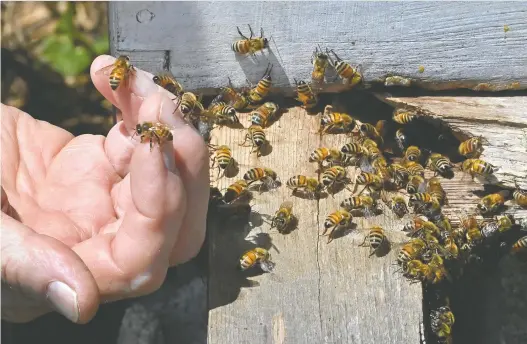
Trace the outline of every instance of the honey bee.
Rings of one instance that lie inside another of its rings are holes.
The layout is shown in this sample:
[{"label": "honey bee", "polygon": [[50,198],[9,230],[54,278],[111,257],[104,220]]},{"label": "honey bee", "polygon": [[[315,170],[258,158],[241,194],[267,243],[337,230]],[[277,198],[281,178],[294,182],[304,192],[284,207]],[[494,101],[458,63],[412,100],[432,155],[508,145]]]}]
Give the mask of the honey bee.
[{"label": "honey bee", "polygon": [[194,93],[189,92],[185,92],[181,97],[181,101],[180,105],[181,111],[185,118],[194,118],[202,114],[205,110],[201,102],[201,94],[198,98]]},{"label": "honey bee", "polygon": [[493,174],[500,168],[490,164],[482,160],[476,159],[466,159],[462,164],[461,169],[465,172],[470,174],[473,180],[476,175],[484,177],[487,177]]},{"label": "honey bee", "polygon": [[459,255],[459,249],[457,245],[456,240],[453,235],[449,232],[445,231],[444,234],[444,243],[443,247],[447,254],[446,257],[450,258],[457,259]]},{"label": "honey bee", "polygon": [[271,256],[269,251],[263,248],[257,247],[244,253],[240,259],[240,266],[241,270],[246,270],[255,266],[259,265],[261,269],[265,272],[272,272],[274,268],[275,264],[271,260]]},{"label": "honey bee", "polygon": [[477,205],[477,207],[480,211],[482,215],[485,215],[495,213],[500,210],[503,206],[505,201],[505,197],[509,194],[505,190],[497,193],[487,195],[487,196],[483,197]]},{"label": "honey bee", "polygon": [[[221,145],[215,149],[213,156],[213,162],[212,166],[213,168],[216,163],[218,163],[218,178],[223,176],[225,172],[228,167],[233,165],[234,164],[234,160],[232,157],[232,153],[231,149],[227,146],[225,145]],[[221,176],[220,175],[220,170],[221,172]]]},{"label": "honey bee", "polygon": [[388,169],[393,178],[396,185],[400,187],[405,187],[408,182],[409,177],[409,173],[407,169],[403,166],[395,163],[390,165]]},{"label": "honey bee", "polygon": [[395,136],[395,140],[398,146],[401,151],[405,151],[405,150],[408,145],[407,138],[405,134],[403,128],[402,130],[401,128],[397,130]]},{"label": "honey bee", "polygon": [[371,191],[378,191],[382,189],[383,185],[383,180],[378,175],[371,173],[365,172],[361,172],[357,177],[355,183],[356,183],[355,192],[358,185],[365,185],[364,189],[358,194],[360,195],[366,188]]},{"label": "honey bee", "polygon": [[383,145],[384,141],[382,137],[376,127],[369,123],[363,123],[360,127],[360,131],[362,135],[371,139],[375,141],[378,145]]},{"label": "honey bee", "polygon": [[327,67],[329,63],[329,58],[327,54],[323,53],[321,49],[319,51],[316,46],[312,58],[313,69],[312,74],[312,81],[316,84],[320,84],[324,82],[324,78]]},{"label": "honey bee", "polygon": [[243,143],[239,145],[244,147],[247,140],[252,144],[252,148],[250,152],[252,154],[256,148],[257,156],[260,157],[261,155],[261,147],[267,142],[265,133],[261,126],[255,125],[254,124],[248,127]]},{"label": "honey bee", "polygon": [[357,158],[355,155],[343,153],[343,152],[333,148],[329,150],[329,156],[327,160],[329,161],[331,165],[349,166],[354,164],[357,162]]},{"label": "honey bee", "polygon": [[[333,50],[325,49],[328,56],[330,63],[335,70],[338,75],[343,79],[344,83],[348,84],[351,88],[355,86],[362,82],[362,74],[359,72],[358,67],[354,68],[349,63],[345,62],[340,58],[337,55]],[[335,60],[334,62],[329,56],[331,52]]]},{"label": "honey bee", "polygon": [[345,168],[337,165],[329,168],[325,170],[322,174],[321,179],[323,188],[328,189],[332,188],[335,185],[341,183],[346,183],[347,179],[347,174]]},{"label": "honey bee", "polygon": [[281,233],[286,230],[290,223],[293,217],[292,210],[294,204],[290,201],[285,201],[280,205],[279,210],[275,214],[272,220],[271,229],[276,228]]},{"label": "honey bee", "polygon": [[423,166],[420,164],[416,162],[412,161],[407,161],[404,165],[404,166],[408,172],[410,177],[413,176],[419,176],[424,177],[425,170]]},{"label": "honey bee", "polygon": [[481,233],[485,239],[492,237],[498,233],[502,233],[507,231],[512,228],[513,224],[512,219],[508,216],[501,216],[494,220],[490,220],[484,221],[481,225]]},{"label": "honey bee", "polygon": [[224,125],[233,125],[239,123],[239,119],[237,116],[236,111],[232,106],[228,105],[224,102],[218,101],[220,102],[213,102],[209,107],[206,112],[208,117],[212,118],[216,124],[221,126]]},{"label": "honey bee", "polygon": [[435,172],[435,175],[447,176],[451,174],[453,165],[448,158],[438,153],[434,153],[430,155],[429,160],[429,166],[432,171]]},{"label": "honey bee", "polygon": [[416,193],[411,195],[409,199],[409,205],[413,207],[417,211],[425,212],[425,214],[440,212],[441,206],[438,200],[429,193],[424,192],[422,193]]},{"label": "honey bee", "polygon": [[355,120],[349,115],[345,113],[341,113],[333,112],[333,108],[331,105],[327,105],[324,110],[324,114],[321,119],[321,127],[320,133],[332,132],[336,130],[340,132],[351,132],[355,128],[356,124]]},{"label": "honey bee", "polygon": [[405,197],[400,194],[396,194],[388,203],[388,205],[395,214],[400,218],[404,217],[408,212],[408,208],[407,207]]},{"label": "honey bee", "polygon": [[263,168],[257,167],[249,170],[244,174],[243,179],[246,180],[249,185],[253,183],[258,181],[262,182],[262,185],[266,185],[269,188],[273,188],[277,186],[277,181],[278,177],[276,173],[272,170],[268,168]]},{"label": "honey bee", "polygon": [[481,136],[477,137],[473,137],[465,141],[460,144],[458,150],[460,155],[462,155],[468,158],[472,158],[477,159],[481,155],[483,151],[482,138]]},{"label": "honey bee", "polygon": [[515,180],[516,190],[513,191],[513,198],[520,207],[527,208],[527,190],[522,190],[518,185],[516,181]]},{"label": "honey bee", "polygon": [[317,95],[314,92],[309,84],[302,80],[297,82],[295,78],[294,80],[297,88],[297,96],[296,100],[302,103],[302,106],[307,110],[314,108],[317,105],[318,101]]},{"label": "honey bee", "polygon": [[109,84],[112,90],[116,91],[122,83],[127,88],[131,76],[135,76],[135,67],[131,63],[129,57],[125,55],[121,55],[110,65],[104,67],[97,71],[96,74],[107,74],[109,71]]},{"label": "honey bee", "polygon": [[257,125],[263,128],[268,127],[269,123],[273,121],[279,109],[278,105],[272,102],[266,102],[255,110],[250,113],[251,121],[253,125]]},{"label": "honey bee", "polygon": [[229,86],[222,87],[220,93],[225,101],[230,105],[237,111],[241,111],[247,108],[249,104],[249,101],[247,97],[244,93],[240,93],[235,90],[229,77]]},{"label": "honey bee", "polygon": [[365,237],[363,243],[358,246],[366,246],[370,248],[370,256],[374,254],[379,251],[379,250],[384,244],[387,240],[386,236],[383,229],[379,226],[374,226]]},{"label": "honey bee", "polygon": [[177,96],[181,96],[183,92],[183,88],[181,84],[176,80],[174,76],[167,72],[165,72],[157,75],[153,77],[153,82],[158,85],[165,89],[171,93]]},{"label": "honey bee", "polygon": [[393,115],[393,119],[396,123],[404,125],[409,123],[411,122],[419,116],[415,113],[403,108],[399,108],[394,111]]},{"label": "honey bee", "polygon": [[311,194],[311,198],[314,198],[319,191],[321,187],[317,179],[304,176],[305,175],[297,175],[290,178],[286,183],[287,187],[293,190],[293,195],[299,188]]},{"label": "honey bee", "polygon": [[426,248],[426,243],[422,239],[418,238],[414,238],[402,246],[398,254],[397,258],[397,262],[399,266],[404,268],[407,264],[409,262],[413,260],[421,257],[424,252]]},{"label": "honey bee", "polygon": [[431,321],[431,328],[434,333],[441,341],[441,343],[451,343],[451,337],[452,327],[455,321],[454,315],[448,306],[441,306],[436,310],[432,311],[430,315]]},{"label": "honey bee", "polygon": [[448,205],[448,200],[446,194],[440,182],[439,178],[435,177],[432,177],[428,182],[428,188],[427,190],[430,195],[438,201],[440,205]]},{"label": "honey bee", "polygon": [[330,149],[329,149],[325,147],[321,147],[316,149],[310,154],[309,158],[309,162],[316,162],[320,164],[321,164],[325,161],[327,161],[330,157]]},{"label": "honey bee", "polygon": [[172,128],[167,125],[163,123],[155,122],[143,122],[136,125],[134,136],[136,134],[140,135],[140,141],[142,144],[145,140],[149,140],[150,144],[150,151],[152,151],[154,143],[157,142],[159,146],[160,146],[166,142],[173,141],[173,135],[171,131]]},{"label": "honey bee", "polygon": [[415,216],[413,220],[404,226],[403,230],[407,232],[412,236],[418,236],[424,237],[427,235],[421,235],[421,233],[428,233],[434,236],[438,237],[441,233],[439,228],[432,222],[425,220],[422,218]]},{"label": "honey bee", "polygon": [[360,156],[364,154],[366,152],[365,151],[362,145],[358,144],[359,143],[351,142],[353,143],[348,143],[344,145],[341,149],[341,152],[352,155]]},{"label": "honey bee", "polygon": [[514,254],[525,253],[527,250],[527,236],[523,236],[514,243],[512,247],[511,252]]},{"label": "honey bee", "polygon": [[376,202],[371,196],[367,195],[361,195],[359,196],[353,196],[346,199],[341,202],[340,207],[349,211],[355,210],[359,209],[363,211],[365,217],[371,217],[375,215]]},{"label": "honey bee", "polygon": [[411,79],[406,78],[401,76],[393,75],[395,76],[389,76],[385,78],[385,82],[384,85],[389,87],[391,86],[395,86],[410,87],[412,83]]},{"label": "honey bee", "polygon": [[244,193],[248,191],[248,185],[247,181],[243,180],[237,180],[237,181],[230,185],[227,189],[225,193],[224,198],[225,202],[230,204],[231,203],[240,198]]},{"label": "honey bee", "polygon": [[264,33],[263,32],[263,28],[261,28],[261,32],[260,37],[253,38],[254,34],[252,29],[249,24],[250,36],[248,39],[245,35],[243,35],[240,30],[237,26],[237,30],[239,34],[243,39],[235,41],[231,46],[232,50],[236,53],[243,54],[248,54],[253,55],[257,52],[262,50],[268,47],[269,43],[268,39],[263,37]]},{"label": "honey bee", "polygon": [[272,80],[271,73],[273,66],[272,64],[269,64],[263,76],[257,84],[256,86],[249,90],[247,98],[251,106],[254,106],[262,102],[264,98],[268,95],[272,84]]},{"label": "honey bee", "polygon": [[328,238],[328,245],[333,239],[333,235],[334,231],[338,228],[346,227],[350,225],[352,221],[352,215],[347,211],[341,209],[329,214],[325,220],[323,233],[320,235],[325,235],[329,229]]},{"label": "honey bee", "polygon": [[416,146],[410,146],[405,150],[404,155],[404,159],[407,161],[414,162],[418,162],[420,158],[421,154],[421,150]]}]

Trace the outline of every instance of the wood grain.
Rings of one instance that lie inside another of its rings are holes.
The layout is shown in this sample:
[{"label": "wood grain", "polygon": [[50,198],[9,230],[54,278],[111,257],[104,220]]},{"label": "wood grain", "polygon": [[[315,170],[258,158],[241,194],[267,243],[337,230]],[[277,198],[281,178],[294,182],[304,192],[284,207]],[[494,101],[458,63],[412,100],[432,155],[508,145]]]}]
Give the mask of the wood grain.
[{"label": "wood grain", "polygon": [[[272,74],[276,87],[290,90],[294,79],[309,79],[311,71],[310,59],[316,44],[334,49],[342,59],[361,66],[366,83],[383,82],[387,76],[401,76],[411,79],[413,85],[431,89],[467,88],[479,90],[527,89],[527,52],[524,44],[527,33],[527,4],[523,2],[451,2],[447,7],[441,3],[425,2],[253,2],[248,6],[233,2],[138,2],[110,2],[110,29],[113,54],[129,54],[136,65],[154,73],[166,67],[190,90],[213,94],[213,89],[224,86],[229,76],[236,87],[246,86],[246,78],[254,84],[261,77],[269,61],[275,65]],[[257,55],[257,59],[235,56],[229,45],[239,38],[236,26],[247,32],[247,23],[257,32],[263,26],[266,37],[272,37],[270,50]],[[327,91],[336,91],[343,88],[337,84],[327,86]],[[505,32],[505,24],[510,29]]]}]

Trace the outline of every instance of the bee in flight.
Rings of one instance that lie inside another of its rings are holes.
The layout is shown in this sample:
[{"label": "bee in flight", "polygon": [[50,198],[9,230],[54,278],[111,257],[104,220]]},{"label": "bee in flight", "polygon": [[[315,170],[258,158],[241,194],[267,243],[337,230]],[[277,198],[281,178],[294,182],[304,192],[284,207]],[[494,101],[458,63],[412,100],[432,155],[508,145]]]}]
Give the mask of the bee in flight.
[{"label": "bee in flight", "polygon": [[252,124],[248,129],[244,141],[240,146],[244,146],[248,139],[251,144],[252,144],[252,148],[250,152],[251,154],[256,150],[258,158],[261,156],[261,149],[267,141],[265,133],[261,126]]},{"label": "bee in flight", "polygon": [[313,108],[317,105],[318,101],[317,95],[315,93],[312,88],[309,84],[302,80],[298,81],[294,79],[297,90],[297,96],[296,100],[302,103],[302,105],[307,111]]},{"label": "bee in flight", "polygon": [[[362,82],[362,75],[357,68],[352,67],[349,63],[343,61],[334,51],[335,50],[330,50],[326,49],[326,52],[329,58],[330,63],[337,73],[344,81],[346,83],[351,87],[355,86]],[[330,53],[334,55],[335,61],[334,61],[329,57]]]},{"label": "bee in flight", "polygon": [[131,63],[129,57],[125,55],[120,55],[112,64],[104,67],[97,71],[96,74],[107,74],[109,71],[109,84],[112,90],[115,91],[119,88],[122,83],[127,88],[131,76],[135,76],[135,67]]},{"label": "bee in flight", "polygon": [[379,226],[374,226],[365,237],[363,243],[358,246],[366,246],[370,248],[370,256],[378,252],[387,241],[387,239],[383,229]]},{"label": "bee in flight", "polygon": [[257,84],[256,86],[249,90],[247,97],[250,106],[255,106],[261,103],[264,99],[268,95],[272,85],[272,81],[271,72],[273,67],[270,63],[265,71],[263,76]]},{"label": "bee in flight", "polygon": [[248,25],[250,32],[250,37],[248,38],[242,34],[241,30],[237,26],[237,30],[239,34],[243,39],[235,41],[231,46],[232,50],[236,53],[245,55],[246,54],[254,55],[255,53],[269,47],[269,42],[267,38],[264,38],[263,28],[261,28],[261,32],[260,37],[253,38],[254,34],[252,29],[250,25]]},{"label": "bee in flight", "polygon": [[171,127],[163,123],[157,122],[145,122],[141,123],[137,123],[134,134],[132,137],[136,134],[140,136],[140,142],[142,143],[148,139],[150,143],[150,151],[154,150],[153,149],[153,145],[157,142],[160,147],[166,142],[173,141],[173,135],[171,131],[172,129]]},{"label": "bee in flight", "polygon": [[303,175],[297,175],[292,177],[286,182],[286,186],[293,191],[293,195],[298,191],[296,190],[301,189],[308,194],[310,199],[314,199],[318,194],[322,187],[322,184],[319,183],[316,178],[307,177]]},{"label": "bee in flight", "polygon": [[312,82],[315,84],[322,84],[324,81],[325,74],[327,67],[329,64],[329,59],[328,54],[322,52],[322,49],[319,50],[316,46],[314,53],[313,51],[312,60],[313,67],[312,74]]},{"label": "bee in flight", "polygon": [[290,224],[293,218],[292,209],[294,204],[290,201],[285,201],[280,205],[279,209],[275,214],[272,220],[271,229],[276,228],[281,233],[285,231]]},{"label": "bee in flight", "polygon": [[275,264],[271,260],[271,256],[268,250],[263,248],[257,247],[244,253],[240,259],[240,267],[242,271],[253,267],[259,265],[261,269],[265,272],[272,272],[274,268]]},{"label": "bee in flight", "polygon": [[[221,145],[214,150],[213,156],[212,161],[213,159],[212,169],[217,162],[218,166],[218,178],[223,176],[228,168],[234,164],[234,160],[232,156],[232,152],[230,148],[225,145]],[[220,175],[221,172],[221,176]]]}]

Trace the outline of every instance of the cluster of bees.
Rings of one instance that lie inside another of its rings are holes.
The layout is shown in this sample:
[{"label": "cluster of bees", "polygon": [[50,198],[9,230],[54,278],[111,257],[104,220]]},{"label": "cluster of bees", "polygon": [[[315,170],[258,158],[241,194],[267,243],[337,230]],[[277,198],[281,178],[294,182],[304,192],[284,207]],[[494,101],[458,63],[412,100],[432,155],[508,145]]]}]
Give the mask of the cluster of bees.
[{"label": "cluster of bees", "polygon": [[[400,219],[413,212],[411,221],[403,227],[410,239],[399,248],[397,263],[403,275],[412,282],[434,285],[453,278],[470,261],[477,258],[477,248],[486,245],[514,227],[514,218],[499,214],[508,198],[512,198],[520,207],[527,207],[527,191],[518,188],[512,192],[505,190],[483,197],[476,206],[484,220],[478,220],[475,215],[459,215],[460,225],[455,228],[441,210],[449,202],[440,178],[452,178],[455,169],[481,181],[490,178],[499,168],[481,159],[484,141],[482,137],[473,137],[461,143],[457,150],[465,159],[459,164],[453,164],[447,156],[408,144],[405,127],[422,115],[417,112],[406,108],[395,109],[392,120],[398,127],[394,139],[402,155],[390,161],[385,157],[384,146],[386,120],[380,120],[375,125],[361,122],[349,114],[335,111],[331,105],[326,105],[320,119],[320,135],[337,134],[347,135],[350,141],[339,149],[321,147],[310,153],[309,162],[318,164],[320,174],[318,178],[302,175],[291,176],[286,183],[293,195],[302,195],[314,200],[320,198],[323,193],[333,194],[345,188],[353,194],[340,203],[340,208],[327,216],[321,233],[328,236],[328,244],[334,239],[336,231],[351,227],[354,216],[373,217],[379,213],[381,201]],[[193,123],[204,122],[219,127],[240,127],[238,112],[249,112],[251,124],[246,130],[245,139],[241,145],[249,145],[258,158],[267,142],[266,130],[278,118],[280,106],[267,100],[272,84],[271,72],[273,67],[270,63],[263,76],[256,85],[237,90],[229,82],[206,108],[200,96],[184,90],[183,86],[168,72],[154,76],[153,81],[174,95],[185,118]],[[297,95],[296,99],[307,112],[312,111],[319,103],[316,89],[324,83],[327,68],[331,66],[343,83],[352,88],[362,83],[362,75],[358,69],[342,59],[332,50],[316,47],[311,59],[313,67],[310,82],[295,80]],[[218,203],[225,205],[241,202],[255,184],[260,189],[273,190],[281,184],[276,172],[266,167],[254,167],[245,172],[242,178],[229,185],[224,193],[215,188],[210,196]],[[447,300],[431,312],[431,328],[441,342],[450,343],[454,317]],[[137,123],[136,132],[143,142],[149,141],[151,147],[173,140],[171,128],[162,123]],[[249,25],[250,37],[244,36],[238,27],[239,38],[231,47],[236,54],[252,55],[270,46],[262,31],[257,38]],[[127,56],[120,56],[112,65],[102,68],[102,72],[110,71],[109,79],[110,87],[114,90],[134,76],[134,69]],[[242,254],[238,266],[243,270],[259,266],[263,271],[272,272],[274,267],[269,251],[259,246]],[[219,179],[234,163],[231,149],[226,145],[210,145],[213,167],[217,166]],[[270,227],[286,233],[294,217],[292,201],[284,201],[272,219]],[[382,226],[374,226],[365,237],[361,246],[369,247],[371,256],[387,244],[388,239]],[[527,252],[527,235],[512,244],[512,253]],[[354,167],[358,172],[354,181],[348,174],[347,167]],[[425,179],[425,169],[434,173],[433,177]]]}]

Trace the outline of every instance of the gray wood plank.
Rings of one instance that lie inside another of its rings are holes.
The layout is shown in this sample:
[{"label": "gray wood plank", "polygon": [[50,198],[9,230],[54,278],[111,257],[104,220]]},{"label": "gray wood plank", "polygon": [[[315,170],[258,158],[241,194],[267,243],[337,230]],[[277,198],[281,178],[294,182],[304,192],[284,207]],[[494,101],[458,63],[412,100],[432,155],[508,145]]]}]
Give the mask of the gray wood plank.
[{"label": "gray wood plank", "polygon": [[[366,83],[383,82],[388,75],[397,75],[412,79],[414,85],[432,89],[467,88],[482,90],[527,89],[527,49],[525,43],[527,35],[527,2],[450,2],[446,5],[438,2],[254,2],[249,6],[233,2],[113,2],[110,8],[112,53],[128,53],[136,64],[153,72],[164,69],[158,55],[168,54],[170,71],[189,89],[211,94],[213,88],[224,86],[229,76],[236,87],[246,86],[246,79],[254,83],[260,78],[269,61],[275,64],[272,75],[276,87],[290,89],[294,79],[309,79],[311,71],[310,58],[316,44],[333,49],[345,60],[357,65],[361,64]],[[247,23],[257,31],[263,26],[267,37],[272,37],[271,48],[255,59],[236,56],[230,49],[231,43],[239,38],[235,26],[247,31]],[[326,90],[330,91],[342,89],[335,84]]]}]

